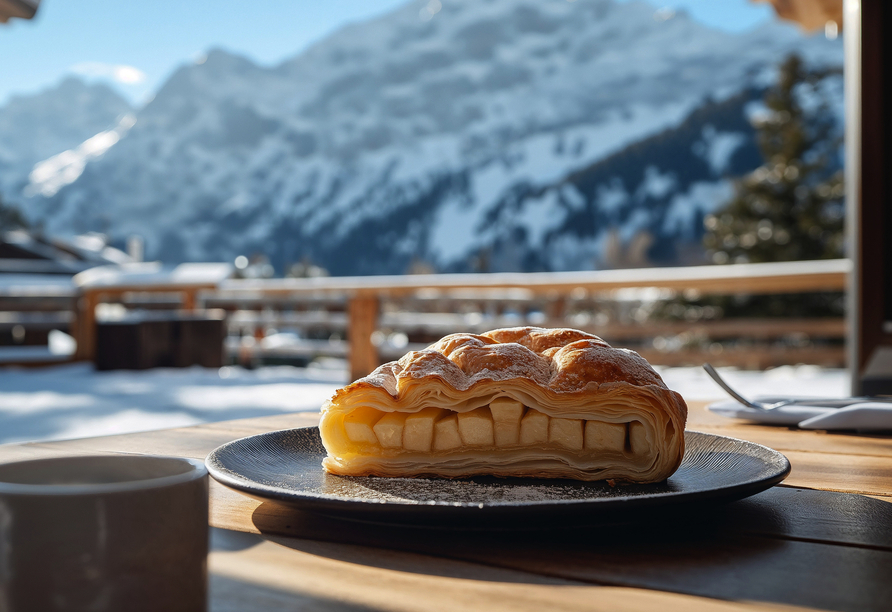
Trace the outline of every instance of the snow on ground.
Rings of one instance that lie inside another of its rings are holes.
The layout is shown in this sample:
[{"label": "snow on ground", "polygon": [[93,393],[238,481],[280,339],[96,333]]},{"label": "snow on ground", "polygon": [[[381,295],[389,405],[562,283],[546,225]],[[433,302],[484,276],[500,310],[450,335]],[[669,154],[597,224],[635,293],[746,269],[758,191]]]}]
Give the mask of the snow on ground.
[{"label": "snow on ground", "polygon": [[[316,411],[347,378],[345,366],[339,362],[328,368],[267,367],[249,371],[238,367],[97,372],[88,363],[29,370],[0,369],[0,443],[98,436],[192,425],[199,423],[301,411]],[[746,395],[785,395],[848,396],[847,371],[800,365],[779,367],[765,372],[719,369],[731,385]],[[668,386],[692,401],[726,399],[724,392],[698,367],[658,368]]]},{"label": "snow on ground", "polygon": [[[845,397],[850,395],[850,377],[845,369],[828,369],[810,365],[798,365],[796,366],[783,366],[764,371],[739,370],[732,368],[716,368],[729,385],[747,398],[762,396],[769,397],[786,396]],[[669,388],[679,392],[687,401],[708,401],[725,400],[729,396],[699,367],[658,367],[657,368]]]},{"label": "snow on ground", "polygon": [[201,368],[98,372],[89,364],[73,364],[40,369],[0,369],[0,443],[39,440],[53,440],[116,434],[299,411],[316,411],[346,380],[345,369],[297,368],[284,366],[247,370],[237,367],[210,369]]}]

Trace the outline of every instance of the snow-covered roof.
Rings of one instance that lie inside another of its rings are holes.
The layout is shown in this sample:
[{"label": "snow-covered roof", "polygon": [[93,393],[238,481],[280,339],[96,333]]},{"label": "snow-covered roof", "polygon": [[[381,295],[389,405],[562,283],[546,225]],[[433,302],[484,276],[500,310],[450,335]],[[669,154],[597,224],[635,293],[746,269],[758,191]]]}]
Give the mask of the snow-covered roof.
[{"label": "snow-covered roof", "polygon": [[39,274],[65,274],[72,275],[98,265],[117,264],[133,262],[132,258],[126,253],[116,248],[109,246],[107,236],[96,233],[89,233],[75,236],[65,240],[53,237],[47,237],[37,233],[22,229],[0,232],[0,273]]},{"label": "snow-covered roof", "polygon": [[13,296],[75,296],[75,286],[70,276],[53,274],[0,274],[0,295]]},{"label": "snow-covered roof", "polygon": [[195,284],[215,285],[230,277],[235,268],[229,263],[185,263],[172,268],[166,268],[159,262],[144,262],[142,263],[128,263],[117,266],[101,266],[87,270],[76,275],[73,280],[75,285],[80,288],[127,286],[191,285]]}]

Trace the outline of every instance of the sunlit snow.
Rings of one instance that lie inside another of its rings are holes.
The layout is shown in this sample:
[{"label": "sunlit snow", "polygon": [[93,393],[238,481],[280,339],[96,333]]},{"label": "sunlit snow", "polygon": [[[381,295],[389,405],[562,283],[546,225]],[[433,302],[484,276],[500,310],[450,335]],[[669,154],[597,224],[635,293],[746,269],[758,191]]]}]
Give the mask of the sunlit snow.
[{"label": "sunlit snow", "polygon": [[35,165],[29,176],[30,183],[25,190],[26,194],[39,194],[48,197],[54,195],[63,187],[74,182],[83,172],[88,162],[103,155],[120,140],[121,136],[133,126],[136,120],[133,115],[125,115],[114,129],[102,132],[90,138],[74,149],[68,150],[53,156]]},{"label": "sunlit snow", "polygon": [[[0,443],[99,436],[185,426],[206,422],[302,411],[316,411],[347,379],[346,369],[274,367],[251,370],[229,367],[221,369],[160,369],[136,372],[96,372],[86,363],[35,370],[0,369]],[[786,366],[763,372],[721,368],[722,376],[745,395],[807,395],[837,397],[847,395],[849,380],[846,371],[808,366]],[[727,397],[706,375],[701,368],[687,367],[660,368],[659,372],[669,387],[679,392],[689,401],[720,400]]]}]

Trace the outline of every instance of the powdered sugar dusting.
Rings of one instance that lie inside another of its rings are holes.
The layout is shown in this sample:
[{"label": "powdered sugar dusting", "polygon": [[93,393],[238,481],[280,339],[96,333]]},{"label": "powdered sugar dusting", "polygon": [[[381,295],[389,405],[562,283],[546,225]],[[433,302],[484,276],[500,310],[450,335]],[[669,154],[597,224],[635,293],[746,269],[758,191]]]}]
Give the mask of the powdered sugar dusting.
[{"label": "powdered sugar dusting", "polygon": [[529,483],[522,479],[501,480],[489,478],[462,480],[453,480],[418,478],[338,477],[349,481],[354,498],[359,490],[363,491],[362,497],[384,501],[433,505],[493,505],[551,503],[562,500],[571,501],[611,497],[614,489],[603,483],[588,483],[582,484],[573,482]]}]

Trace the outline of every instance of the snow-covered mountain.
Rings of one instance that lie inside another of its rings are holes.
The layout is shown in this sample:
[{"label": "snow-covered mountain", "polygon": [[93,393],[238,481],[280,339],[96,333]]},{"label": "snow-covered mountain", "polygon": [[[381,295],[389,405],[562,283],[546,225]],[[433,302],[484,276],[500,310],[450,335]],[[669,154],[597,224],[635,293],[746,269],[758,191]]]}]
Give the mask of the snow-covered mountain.
[{"label": "snow-covered mountain", "polygon": [[730,193],[724,177],[753,168],[758,161],[746,115],[784,56],[795,50],[813,62],[841,64],[841,43],[804,37],[791,27],[773,24],[739,35],[712,30],[686,17],[641,2],[534,0],[434,0],[411,3],[378,19],[348,26],[283,64],[266,68],[221,50],[210,51],[203,62],[180,68],[137,115],[130,131],[118,127],[114,147],[89,162],[70,185],[46,168],[41,183],[30,185],[27,213],[61,234],[106,228],[119,238],[135,232],[147,238],[148,255],[169,260],[231,259],[235,254],[265,252],[278,267],[306,257],[338,274],[403,272],[419,259],[439,270],[563,269],[635,264],[638,259],[663,263],[697,260],[700,218]]},{"label": "snow-covered mountain", "polygon": [[86,141],[100,133],[113,129],[132,110],[129,103],[107,86],[100,84],[89,84],[72,77],[64,80],[56,86],[31,96],[16,96],[0,108],[0,193],[18,201],[29,180],[29,175],[36,164],[62,152],[76,149]]}]

